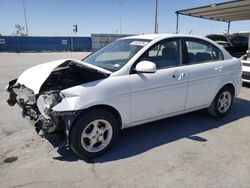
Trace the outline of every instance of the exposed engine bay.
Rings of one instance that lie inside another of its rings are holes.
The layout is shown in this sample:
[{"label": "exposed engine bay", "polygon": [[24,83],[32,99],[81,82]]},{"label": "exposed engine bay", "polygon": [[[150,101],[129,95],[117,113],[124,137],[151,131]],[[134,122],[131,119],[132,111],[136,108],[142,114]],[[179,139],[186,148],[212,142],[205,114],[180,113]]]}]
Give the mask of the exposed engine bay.
[{"label": "exposed engine bay", "polygon": [[40,90],[40,92],[55,90],[61,90],[88,82],[106,78],[110,75],[108,75],[97,71],[97,70],[86,67],[78,63],[74,63],[70,61],[66,61],[66,62],[58,67],[52,71],[51,75],[48,78],[43,84]]},{"label": "exposed engine bay", "polygon": [[86,83],[107,78],[110,75],[79,63],[69,60],[68,60],[63,63],[52,70],[50,74],[45,81],[41,86],[38,94],[35,94],[34,91],[19,83],[17,79],[10,81],[6,89],[10,94],[10,96],[7,102],[10,106],[14,106],[17,103],[22,109],[22,116],[34,121],[36,129],[39,135],[43,136],[48,133],[52,133],[57,130],[61,130],[66,126],[59,126],[61,125],[65,125],[65,121],[76,116],[77,112],[54,113],[51,109],[56,105],[62,100],[62,96],[60,95],[60,91],[72,87]]}]

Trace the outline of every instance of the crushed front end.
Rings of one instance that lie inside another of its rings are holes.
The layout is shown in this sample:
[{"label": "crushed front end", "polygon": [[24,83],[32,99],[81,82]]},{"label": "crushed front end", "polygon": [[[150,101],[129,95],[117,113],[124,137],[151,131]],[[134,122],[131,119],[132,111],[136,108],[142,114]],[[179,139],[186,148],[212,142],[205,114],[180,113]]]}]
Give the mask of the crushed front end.
[{"label": "crushed front end", "polygon": [[[64,123],[64,117],[59,114],[53,113],[51,109],[62,100],[60,96],[59,91],[53,91],[45,92],[40,95],[35,95],[33,91],[24,86],[17,83],[16,80],[12,80],[6,88],[9,93],[9,98],[7,101],[10,106],[15,106],[13,105],[18,104],[22,110],[22,116],[29,119],[34,121],[34,125],[39,135],[43,136],[48,133],[52,133],[56,131],[62,130],[63,126],[57,126]],[[68,115],[72,115],[75,113],[68,113]]]},{"label": "crushed front end", "polygon": [[36,129],[39,135],[43,136],[49,133],[53,133],[63,130],[66,134],[66,138],[68,138],[70,127],[80,110],[68,111],[53,111],[52,108],[59,104],[62,100],[64,96],[61,95],[61,91],[76,86],[86,83],[107,78],[109,74],[93,68],[83,62],[76,60],[59,60],[56,61],[38,65],[30,68],[23,72],[18,78],[9,82],[5,89],[9,94],[9,98],[7,101],[10,106],[17,104],[22,108],[22,116],[33,121]]}]

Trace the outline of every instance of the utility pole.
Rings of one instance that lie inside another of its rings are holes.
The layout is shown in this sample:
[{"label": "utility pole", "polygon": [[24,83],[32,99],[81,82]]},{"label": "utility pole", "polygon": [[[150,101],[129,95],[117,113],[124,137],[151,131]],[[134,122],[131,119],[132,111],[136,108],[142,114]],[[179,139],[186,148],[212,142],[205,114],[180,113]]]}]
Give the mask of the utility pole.
[{"label": "utility pole", "polygon": [[24,14],[25,19],[26,33],[28,37],[28,27],[26,15],[25,3],[24,0],[23,0],[23,4]]},{"label": "utility pole", "polygon": [[158,23],[157,19],[158,13],[158,0],[155,0],[155,15],[154,28],[154,33],[157,34],[158,32]]},{"label": "utility pole", "polygon": [[119,12],[120,10],[119,15],[119,25],[120,35],[122,32],[122,17],[121,19],[122,15],[122,1],[120,0],[119,3],[119,8],[120,8]]}]

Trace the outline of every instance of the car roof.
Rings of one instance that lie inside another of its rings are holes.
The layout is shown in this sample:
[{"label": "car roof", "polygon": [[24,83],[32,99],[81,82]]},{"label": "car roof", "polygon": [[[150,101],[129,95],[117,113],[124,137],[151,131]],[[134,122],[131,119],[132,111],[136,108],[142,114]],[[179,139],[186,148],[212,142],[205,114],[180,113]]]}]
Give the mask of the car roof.
[{"label": "car roof", "polygon": [[208,39],[206,37],[196,36],[198,35],[182,34],[144,34],[142,35],[138,35],[126,37],[125,39],[139,39],[154,40],[160,38],[164,39],[165,38],[180,37],[186,37],[197,38],[201,39],[206,40]]},{"label": "car roof", "polygon": [[184,37],[198,39],[204,40],[211,43],[215,46],[222,50],[224,55],[225,60],[226,59],[228,59],[232,58],[226,50],[220,45],[214,41],[206,37],[199,36],[195,35],[185,34],[146,34],[144,35],[137,35],[124,38],[119,39],[117,40],[128,39],[139,39],[152,40],[151,42],[155,41],[154,40],[158,41],[163,40],[168,38],[179,37]]},{"label": "car roof", "polygon": [[126,37],[126,39],[144,39],[153,40],[160,37],[167,36],[165,37],[170,36],[174,36],[170,34],[143,34],[141,35],[137,35]]}]

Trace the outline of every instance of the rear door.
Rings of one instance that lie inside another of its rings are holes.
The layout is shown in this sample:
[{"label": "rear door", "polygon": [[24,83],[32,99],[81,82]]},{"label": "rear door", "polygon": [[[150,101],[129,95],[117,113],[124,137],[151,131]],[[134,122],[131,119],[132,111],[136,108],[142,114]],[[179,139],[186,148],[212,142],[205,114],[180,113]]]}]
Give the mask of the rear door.
[{"label": "rear door", "polygon": [[218,90],[221,80],[223,76],[225,63],[223,60],[223,55],[219,48],[204,40],[193,38],[183,38],[183,45],[186,50],[184,54],[185,56],[185,60],[184,64],[188,65],[189,79],[188,86],[187,99],[185,108],[187,109],[198,108],[210,104]]}]

